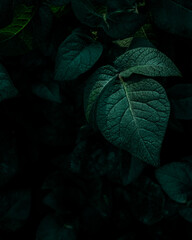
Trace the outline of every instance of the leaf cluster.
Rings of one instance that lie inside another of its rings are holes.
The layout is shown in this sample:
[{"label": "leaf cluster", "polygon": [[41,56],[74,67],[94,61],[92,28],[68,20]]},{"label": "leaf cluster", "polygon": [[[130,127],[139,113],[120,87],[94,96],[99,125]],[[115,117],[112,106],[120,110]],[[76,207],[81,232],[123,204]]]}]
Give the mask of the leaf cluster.
[{"label": "leaf cluster", "polygon": [[0,5],[0,189],[0,239],[5,240],[16,238],[23,240],[70,240],[89,239],[136,240],[145,237],[150,240],[158,239],[167,240],[180,236],[184,239],[191,240],[192,208],[192,154],[191,149],[192,121],[192,72],[191,68],[192,58],[192,3],[188,0],[43,0],[1,0]]}]

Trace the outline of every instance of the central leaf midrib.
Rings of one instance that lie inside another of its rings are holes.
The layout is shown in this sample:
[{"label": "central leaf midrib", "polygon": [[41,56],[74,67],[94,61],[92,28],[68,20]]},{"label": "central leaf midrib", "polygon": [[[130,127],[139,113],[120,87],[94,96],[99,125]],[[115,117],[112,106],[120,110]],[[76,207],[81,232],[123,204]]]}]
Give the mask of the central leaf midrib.
[{"label": "central leaf midrib", "polygon": [[139,128],[140,130],[140,128],[137,123],[136,118],[136,117],[132,108],[131,101],[129,97],[128,93],[126,89],[125,83],[121,77],[120,76],[120,81],[123,86],[124,92],[125,90],[126,97],[128,101],[130,108],[131,113],[134,123],[135,121],[135,125],[137,129],[137,131],[139,136],[142,141],[144,147],[147,151],[147,152],[150,156],[151,159],[153,159],[153,158],[147,148],[145,144],[141,135],[140,134]]}]

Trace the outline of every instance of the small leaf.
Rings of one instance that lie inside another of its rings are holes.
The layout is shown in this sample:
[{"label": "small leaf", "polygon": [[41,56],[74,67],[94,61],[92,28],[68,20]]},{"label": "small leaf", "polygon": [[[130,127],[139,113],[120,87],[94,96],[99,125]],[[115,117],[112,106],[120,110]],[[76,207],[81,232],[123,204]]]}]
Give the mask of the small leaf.
[{"label": "small leaf", "polygon": [[[98,42],[91,40],[86,36],[81,35],[76,32],[77,33],[73,33],[68,37],[65,40],[59,47],[56,59],[55,74],[55,80],[60,81],[71,80],[75,79],[80,75],[90,69],[97,61],[100,57],[102,53],[103,49],[102,45]],[[82,37],[86,37],[88,41],[87,41]]]},{"label": "small leaf", "polygon": [[73,226],[67,225],[66,223],[66,225],[60,221],[56,219],[57,218],[50,215],[48,215],[42,220],[39,226],[37,231],[36,238],[38,240],[66,240],[75,240],[76,238],[73,228]]},{"label": "small leaf", "polygon": [[169,89],[169,92],[168,92],[171,99],[173,113],[176,119],[183,119],[188,120],[192,119],[192,84],[178,84]]},{"label": "small leaf", "polygon": [[121,71],[120,76],[123,77],[127,78],[134,73],[137,74],[154,77],[158,77],[181,76],[180,72],[171,60],[165,55],[158,50],[154,48],[148,47],[141,47],[133,49],[132,49],[126,52],[115,60],[114,64],[116,68],[117,68]]},{"label": "small leaf", "polygon": [[192,198],[192,168],[191,164],[189,164],[182,162],[173,162],[171,163],[163,166],[156,170],[156,177],[163,189],[171,199],[179,203],[185,203]]},{"label": "small leaf", "polygon": [[32,6],[27,6],[23,4],[21,4],[16,7],[13,19],[11,23],[7,26],[3,28],[0,29],[0,42],[3,42],[8,40],[14,37],[15,36],[26,27],[26,25],[30,22],[34,12],[34,7]]},{"label": "small leaf", "polygon": [[164,136],[169,116],[169,103],[165,91],[159,83],[151,79],[144,79],[139,81],[133,80],[128,82],[113,80],[107,84],[98,100],[97,109],[97,123],[100,130],[104,137],[110,142],[116,146],[126,150],[136,157],[151,165],[156,166],[159,164],[159,155],[161,146]]},{"label": "small leaf", "polygon": [[90,122],[91,117],[90,116],[92,109],[94,109],[97,100],[102,91],[108,82],[109,82],[117,77],[117,73],[118,73],[116,69],[109,65],[105,65],[107,66],[100,67],[96,72],[92,74],[90,78],[89,78],[85,88],[84,95],[84,105],[85,115],[88,122]]},{"label": "small leaf", "polygon": [[11,81],[11,80],[7,72],[4,67],[0,64],[0,102],[6,99],[8,99],[16,96],[18,93],[17,89],[16,89]]},{"label": "small leaf", "polygon": [[41,98],[55,102],[61,103],[62,101],[62,99],[60,93],[60,89],[58,85],[54,83],[50,83],[46,85],[41,83],[33,85],[32,90],[32,92]]}]

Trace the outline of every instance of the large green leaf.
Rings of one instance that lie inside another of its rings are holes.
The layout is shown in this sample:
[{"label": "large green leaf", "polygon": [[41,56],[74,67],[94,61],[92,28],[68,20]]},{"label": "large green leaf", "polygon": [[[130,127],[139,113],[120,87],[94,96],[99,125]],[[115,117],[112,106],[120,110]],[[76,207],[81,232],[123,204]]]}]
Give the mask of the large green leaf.
[{"label": "large green leaf", "polygon": [[33,12],[34,8],[33,6],[27,6],[23,4],[19,5],[18,5],[15,10],[13,19],[11,23],[7,26],[3,28],[0,29],[0,42],[3,42],[12,38],[22,31],[30,21],[33,15],[34,11]]},{"label": "large green leaf", "polygon": [[0,102],[6,99],[8,99],[16,96],[18,93],[17,89],[15,88],[7,72],[4,67],[0,64]]},{"label": "large green leaf", "polygon": [[91,112],[94,107],[99,96],[106,85],[107,83],[116,78],[117,74],[118,73],[116,69],[109,65],[107,65],[100,68],[94,73],[89,78],[85,88],[84,95],[84,105],[85,115],[88,122],[90,122],[90,116]]},{"label": "large green leaf", "polygon": [[192,38],[192,16],[191,1],[185,1],[177,0],[177,2],[172,0],[150,0],[150,2],[149,6],[151,10],[153,20],[158,27],[168,32],[182,36]]},{"label": "large green leaf", "polygon": [[125,78],[129,77],[132,73],[148,76],[155,77],[159,76],[162,77],[177,76],[181,76],[180,72],[172,61],[164,54],[158,50],[154,48],[148,47],[139,47],[130,50],[126,52],[115,60],[114,63],[115,67],[119,69],[121,71],[120,76]]},{"label": "large green leaf", "polygon": [[101,43],[93,41],[87,36],[83,36],[77,32],[75,32],[65,39],[65,40],[59,47],[56,59],[55,72],[55,80],[59,81],[70,80],[76,79],[77,77],[91,68],[97,61],[100,57],[102,53],[103,49]]},{"label": "large green leaf", "polygon": [[173,162],[171,163],[163,166],[156,170],[156,177],[163,189],[171,199],[179,203],[187,203],[187,201],[192,199],[192,165],[184,162]]},{"label": "large green leaf", "polygon": [[125,82],[121,79],[116,79],[107,84],[98,100],[97,109],[97,123],[101,132],[107,140],[116,146],[126,150],[136,157],[156,167],[159,163],[159,155],[161,146],[164,136],[169,116],[169,103],[165,91],[159,83],[151,79],[143,79],[139,81],[134,79],[127,82]]}]

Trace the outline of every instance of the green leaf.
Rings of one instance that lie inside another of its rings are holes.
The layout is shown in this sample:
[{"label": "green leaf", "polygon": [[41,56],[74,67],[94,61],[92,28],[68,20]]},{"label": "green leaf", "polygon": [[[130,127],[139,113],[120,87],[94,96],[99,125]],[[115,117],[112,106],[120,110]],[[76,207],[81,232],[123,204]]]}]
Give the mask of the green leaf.
[{"label": "green leaf", "polygon": [[19,5],[18,5],[15,10],[13,19],[11,23],[7,26],[3,28],[0,29],[0,42],[3,42],[8,40],[14,37],[15,36],[24,29],[31,20],[32,17],[34,12],[34,7],[32,6],[27,6],[23,4]]},{"label": "green leaf", "polygon": [[189,164],[182,162],[173,162],[171,163],[163,166],[156,170],[156,177],[163,189],[171,199],[179,203],[187,203],[188,200],[192,199],[192,168],[191,164]]},{"label": "green leaf", "polygon": [[100,67],[96,72],[91,75],[87,82],[84,92],[84,105],[85,115],[88,122],[90,122],[91,118],[91,112],[95,107],[97,100],[99,97],[99,96],[106,85],[107,83],[116,78],[118,73],[116,69],[113,67],[109,65],[105,65],[107,66]]},{"label": "green leaf", "polygon": [[65,39],[65,40],[59,47],[56,59],[55,74],[55,80],[60,81],[71,80],[75,79],[83,73],[84,73],[92,67],[97,61],[100,57],[102,53],[103,49],[103,48],[101,44],[102,43],[96,42],[88,38],[88,36],[83,36],[79,33],[75,32]]},{"label": "green leaf", "polygon": [[98,12],[96,7],[91,0],[71,0],[72,8],[76,17],[77,17],[79,21],[80,21],[84,24],[88,25],[90,27],[97,27],[103,19],[103,15]]},{"label": "green leaf", "polygon": [[177,34],[183,37],[183,36],[187,37],[192,38],[192,23],[191,25],[192,19],[192,9],[190,9],[191,3],[186,4],[186,1],[178,1],[176,2],[172,0],[150,0],[149,6],[151,11],[153,20],[158,27],[168,32],[175,34]]},{"label": "green leaf", "polygon": [[159,83],[151,79],[143,79],[139,81],[134,79],[127,82],[116,79],[107,84],[102,93],[98,101],[97,108],[97,123],[101,132],[107,140],[116,146],[126,150],[136,157],[151,165],[155,166],[159,165],[159,155],[161,146],[164,136],[169,116],[169,103],[165,91]]},{"label": "green leaf", "polygon": [[0,102],[2,101],[16,96],[18,93],[17,89],[15,88],[7,72],[4,67],[0,64]]},{"label": "green leaf", "polygon": [[32,92],[41,98],[51,101],[60,103],[62,102],[62,98],[60,94],[60,89],[58,85],[54,83],[50,83],[45,85],[45,84],[40,83],[38,84],[33,85],[32,90]]},{"label": "green leaf", "polygon": [[181,76],[180,72],[172,61],[164,54],[158,50],[154,48],[148,47],[138,47],[140,48],[135,48],[130,50],[126,52],[115,60],[114,63],[115,67],[119,69],[121,71],[119,76],[127,78],[133,74],[133,73],[148,76],[154,77],[158,77]]},{"label": "green leaf", "polygon": [[76,238],[73,228],[73,226],[66,224],[63,223],[54,217],[50,215],[48,215],[42,220],[38,228],[36,236],[36,239],[41,240],[59,240],[63,239],[70,240],[75,240]]},{"label": "green leaf", "polygon": [[141,15],[136,13],[127,11],[122,11],[124,12],[117,13],[113,13],[106,16],[106,20],[101,23],[102,28],[103,28],[107,35],[114,39],[121,39],[126,38],[131,36],[141,27],[144,22],[144,16]]},{"label": "green leaf", "polygon": [[178,85],[173,86],[168,92],[171,99],[172,108],[174,116],[177,119],[183,119],[188,120],[192,119],[192,84],[176,84]]}]

